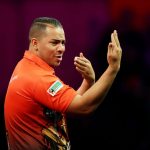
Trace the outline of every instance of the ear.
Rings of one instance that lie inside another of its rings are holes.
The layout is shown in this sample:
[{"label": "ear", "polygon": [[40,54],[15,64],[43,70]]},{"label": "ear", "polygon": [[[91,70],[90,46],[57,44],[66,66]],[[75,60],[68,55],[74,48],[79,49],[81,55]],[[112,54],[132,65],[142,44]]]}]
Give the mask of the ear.
[{"label": "ear", "polygon": [[38,50],[38,40],[36,38],[32,38],[31,40],[32,48],[33,46],[35,50]]}]

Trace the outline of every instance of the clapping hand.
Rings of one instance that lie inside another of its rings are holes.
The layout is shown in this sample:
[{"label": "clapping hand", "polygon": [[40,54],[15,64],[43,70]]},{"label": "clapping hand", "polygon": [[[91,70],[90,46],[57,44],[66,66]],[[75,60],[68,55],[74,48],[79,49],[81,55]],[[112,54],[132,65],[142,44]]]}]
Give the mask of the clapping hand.
[{"label": "clapping hand", "polygon": [[91,62],[86,58],[85,57],[83,54],[84,53],[80,53],[78,57],[75,57],[74,62],[75,67],[76,65],[76,69],[80,74],[81,72],[82,77],[87,80],[88,83],[93,84],[95,81],[95,73],[92,66]]}]

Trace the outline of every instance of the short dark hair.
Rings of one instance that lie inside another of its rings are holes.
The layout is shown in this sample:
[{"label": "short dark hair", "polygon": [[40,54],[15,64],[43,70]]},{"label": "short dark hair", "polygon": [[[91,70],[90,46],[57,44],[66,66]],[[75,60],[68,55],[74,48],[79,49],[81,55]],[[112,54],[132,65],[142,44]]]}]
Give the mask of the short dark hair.
[{"label": "short dark hair", "polygon": [[29,35],[29,39],[30,41],[32,37],[34,37],[38,38],[41,34],[44,30],[45,32],[46,27],[49,25],[51,25],[55,27],[59,27],[63,28],[61,22],[60,24],[60,20],[59,22],[56,18],[42,17],[38,17],[40,18],[36,18],[34,19],[30,28]]}]

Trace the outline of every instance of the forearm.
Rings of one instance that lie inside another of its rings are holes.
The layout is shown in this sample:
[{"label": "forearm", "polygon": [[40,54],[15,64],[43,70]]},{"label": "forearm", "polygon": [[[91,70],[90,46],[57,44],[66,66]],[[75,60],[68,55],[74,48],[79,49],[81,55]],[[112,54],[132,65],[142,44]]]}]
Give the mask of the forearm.
[{"label": "forearm", "polygon": [[95,80],[89,82],[85,79],[83,79],[83,81],[81,85],[78,89],[77,92],[79,95],[83,95],[95,82]]},{"label": "forearm", "polygon": [[93,86],[92,86],[81,96],[76,96],[70,105],[67,111],[79,114],[88,114],[92,112],[101,104],[113,83],[118,71],[114,71],[114,70],[110,68],[112,67],[108,67],[104,73],[102,75],[96,82]]},{"label": "forearm", "polygon": [[82,98],[83,106],[82,106],[85,110],[85,112],[87,108],[87,111],[91,112],[95,110],[103,101],[108,92],[112,85],[114,81],[117,74],[117,71],[112,70],[110,67],[108,67],[101,77],[98,80],[92,87],[83,94]]}]

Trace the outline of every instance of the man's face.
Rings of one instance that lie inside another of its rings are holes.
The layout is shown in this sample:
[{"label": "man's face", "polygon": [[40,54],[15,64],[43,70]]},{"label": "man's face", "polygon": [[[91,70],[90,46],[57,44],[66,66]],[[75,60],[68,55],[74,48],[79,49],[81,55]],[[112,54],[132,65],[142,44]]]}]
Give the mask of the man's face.
[{"label": "man's face", "polygon": [[45,61],[48,65],[53,66],[59,66],[62,60],[63,54],[65,50],[65,36],[64,31],[61,27],[57,27],[57,28],[52,26],[48,26],[46,29],[45,34],[44,33],[38,41],[37,39],[38,52],[39,53],[37,53],[40,58]]}]

